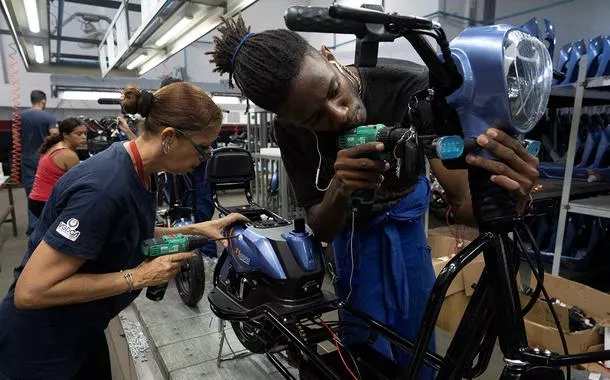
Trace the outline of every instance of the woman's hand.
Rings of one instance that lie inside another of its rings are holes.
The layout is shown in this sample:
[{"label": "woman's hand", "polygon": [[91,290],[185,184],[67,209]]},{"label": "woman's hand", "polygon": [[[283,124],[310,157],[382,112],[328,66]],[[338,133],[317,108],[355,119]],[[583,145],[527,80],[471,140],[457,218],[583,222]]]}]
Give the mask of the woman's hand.
[{"label": "woman's hand", "polygon": [[172,278],[174,277],[185,261],[197,255],[195,252],[184,252],[170,255],[161,256],[151,260],[144,261],[132,271],[134,289],[141,289],[145,287],[158,285],[166,283]]},{"label": "woman's hand", "polygon": [[491,128],[486,131],[486,135],[481,135],[477,137],[477,143],[498,158],[498,161],[490,160],[480,156],[468,155],[466,159],[468,164],[485,169],[491,173],[491,181],[507,190],[517,202],[517,212],[520,214],[524,212],[526,204],[530,198],[530,192],[535,182],[539,177],[539,173],[537,169],[539,164],[538,158],[529,154],[525,148],[515,139],[509,136],[505,133],[495,128]]},{"label": "woman's hand", "polygon": [[126,121],[123,117],[119,116],[118,118],[117,116],[117,122],[119,130],[120,130],[127,135],[128,139],[131,140],[137,138],[137,137],[133,132]]},{"label": "woman's hand", "polygon": [[[222,218],[216,219],[209,221],[190,225],[189,227],[192,233],[205,236],[211,239],[220,239],[224,237],[223,230],[229,226],[239,221],[244,222],[250,221],[249,219],[242,215],[238,213],[232,213]],[[225,247],[229,244],[225,240],[223,243]]]}]

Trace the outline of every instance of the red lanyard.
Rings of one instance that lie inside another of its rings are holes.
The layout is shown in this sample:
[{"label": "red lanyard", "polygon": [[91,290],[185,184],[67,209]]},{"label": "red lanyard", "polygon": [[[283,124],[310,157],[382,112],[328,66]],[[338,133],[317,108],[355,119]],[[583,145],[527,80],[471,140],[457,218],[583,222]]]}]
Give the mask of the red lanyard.
[{"label": "red lanyard", "polygon": [[147,183],[144,172],[143,166],[143,162],[138,149],[136,145],[135,140],[133,140],[128,143],[131,152],[134,158],[136,167],[136,170],[144,186],[147,187]]}]

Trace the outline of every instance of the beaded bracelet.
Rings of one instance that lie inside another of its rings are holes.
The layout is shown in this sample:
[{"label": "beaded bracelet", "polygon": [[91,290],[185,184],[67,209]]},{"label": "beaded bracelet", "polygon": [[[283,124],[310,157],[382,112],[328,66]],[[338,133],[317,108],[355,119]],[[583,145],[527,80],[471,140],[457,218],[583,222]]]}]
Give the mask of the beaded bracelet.
[{"label": "beaded bracelet", "polygon": [[125,271],[121,270],[120,272],[122,273],[128,285],[128,289],[127,292],[130,293],[132,292],[134,288],[133,285],[133,277],[131,271]]}]

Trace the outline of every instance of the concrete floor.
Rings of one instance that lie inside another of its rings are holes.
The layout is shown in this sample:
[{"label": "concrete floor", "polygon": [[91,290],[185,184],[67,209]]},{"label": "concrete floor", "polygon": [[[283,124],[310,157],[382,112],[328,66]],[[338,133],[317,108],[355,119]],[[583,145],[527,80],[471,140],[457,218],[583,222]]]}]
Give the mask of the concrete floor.
[{"label": "concrete floor", "polygon": [[[156,303],[145,298],[144,293],[127,309],[119,316],[124,332],[118,334],[130,341],[132,361],[139,379],[152,380],[167,378],[174,379],[262,379],[280,378],[279,374],[264,356],[252,355],[245,358],[223,362],[220,368],[216,365],[220,339],[218,320],[211,312],[205,296],[196,308],[187,307],[180,300],[174,285],[170,284],[164,301]],[[25,195],[22,188],[14,191],[19,236],[14,238],[9,224],[0,225],[0,265],[2,269],[0,273],[0,295],[5,294],[13,279],[12,268],[20,262],[26,247],[25,229],[27,223]],[[480,379],[488,380],[497,379],[502,367],[502,358],[496,346],[489,369]],[[452,336],[437,329],[437,350],[443,355]],[[227,338],[232,349],[239,352],[242,348],[232,332],[228,327]],[[0,211],[8,204],[7,190],[0,190]],[[240,198],[226,197],[222,200],[228,203],[240,203]],[[230,353],[225,344],[223,355]],[[206,290],[211,288],[209,275]],[[133,349],[133,345],[139,346],[139,351]]]}]

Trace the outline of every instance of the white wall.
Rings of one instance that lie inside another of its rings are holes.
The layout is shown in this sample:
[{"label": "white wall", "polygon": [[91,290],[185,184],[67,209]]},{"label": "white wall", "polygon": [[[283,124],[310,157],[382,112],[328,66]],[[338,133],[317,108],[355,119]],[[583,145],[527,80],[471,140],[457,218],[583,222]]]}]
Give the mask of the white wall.
[{"label": "white wall", "polygon": [[[549,19],[555,26],[556,34],[555,62],[560,48],[567,43],[582,39],[590,39],[600,35],[610,35],[610,25],[608,21],[610,17],[610,2],[606,0],[576,0],[569,2],[553,0],[513,0],[509,1],[496,1],[496,18],[498,22],[516,25],[522,25],[533,17]],[[510,17],[505,17],[529,10],[533,11]]]},{"label": "white wall", "polygon": [[[335,54],[339,60],[346,64],[353,63],[355,48],[354,35],[332,35],[326,34],[312,33],[309,41],[315,48],[324,45],[331,47],[336,45],[340,45],[335,49]],[[386,12],[396,12],[403,15],[426,16],[434,13],[439,10],[439,5],[438,0],[426,1],[384,0]],[[422,63],[418,55],[406,40],[402,39],[392,43],[381,43],[379,49],[379,56],[382,57],[404,59]],[[337,2],[346,6],[359,7],[364,3],[371,4],[381,4],[382,0],[341,0]],[[310,5],[315,6],[327,7],[334,2],[330,0],[312,0]]]}]

